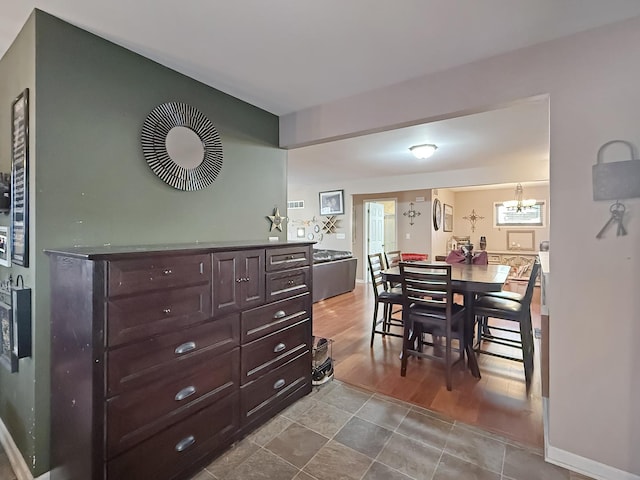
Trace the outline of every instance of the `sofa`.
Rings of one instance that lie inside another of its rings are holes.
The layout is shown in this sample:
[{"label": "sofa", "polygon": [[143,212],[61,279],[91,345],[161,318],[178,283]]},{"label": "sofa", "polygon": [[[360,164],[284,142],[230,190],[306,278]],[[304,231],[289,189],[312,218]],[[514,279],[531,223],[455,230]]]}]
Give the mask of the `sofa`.
[{"label": "sofa", "polygon": [[352,291],[355,287],[355,283],[357,264],[357,259],[352,257],[352,253],[347,251],[313,249],[313,267],[312,271],[313,291],[313,303],[317,302],[321,300]]}]

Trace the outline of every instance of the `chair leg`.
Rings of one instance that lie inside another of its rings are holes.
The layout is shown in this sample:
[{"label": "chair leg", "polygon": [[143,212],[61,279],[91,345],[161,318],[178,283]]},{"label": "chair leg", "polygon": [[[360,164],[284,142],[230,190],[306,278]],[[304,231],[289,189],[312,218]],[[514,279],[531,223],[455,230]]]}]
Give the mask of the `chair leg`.
[{"label": "chair leg", "polygon": [[520,322],[520,330],[522,345],[523,359],[525,375],[525,380],[527,387],[530,386],[532,379],[534,367],[534,342],[530,315],[529,315]]},{"label": "chair leg", "polygon": [[445,355],[446,377],[446,382],[447,390],[450,391],[452,390],[452,343],[451,345],[452,340],[449,334],[445,339]]},{"label": "chair leg", "polygon": [[375,332],[377,323],[378,309],[379,303],[376,303],[374,307],[373,320],[371,335],[370,347],[373,347],[374,339]]},{"label": "chair leg", "polygon": [[403,321],[404,326],[403,327],[403,340],[402,344],[401,365],[401,375],[402,377],[406,376],[407,362],[407,350],[409,345],[411,333],[413,330],[412,325],[410,325],[408,321]]}]

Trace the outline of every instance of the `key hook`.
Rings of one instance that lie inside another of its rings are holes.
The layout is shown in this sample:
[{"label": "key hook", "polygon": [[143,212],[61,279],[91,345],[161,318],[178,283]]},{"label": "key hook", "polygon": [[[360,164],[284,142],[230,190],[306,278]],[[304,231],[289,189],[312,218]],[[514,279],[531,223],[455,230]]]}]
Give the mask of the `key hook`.
[{"label": "key hook", "polygon": [[625,205],[623,204],[618,200],[616,202],[611,205],[609,210],[612,214],[619,213],[624,213],[626,209]]}]

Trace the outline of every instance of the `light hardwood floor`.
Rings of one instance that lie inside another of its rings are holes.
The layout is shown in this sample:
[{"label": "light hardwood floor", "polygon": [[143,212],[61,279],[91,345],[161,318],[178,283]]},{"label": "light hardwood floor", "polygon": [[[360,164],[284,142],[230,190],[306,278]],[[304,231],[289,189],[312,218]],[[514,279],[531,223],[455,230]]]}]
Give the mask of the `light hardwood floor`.
[{"label": "light hardwood floor", "polygon": [[[535,340],[536,346],[534,379],[530,391],[526,391],[522,363],[480,354],[479,361],[482,379],[478,380],[460,365],[454,367],[453,389],[450,393],[446,389],[443,367],[439,363],[424,359],[410,358],[406,377],[400,377],[401,338],[375,336],[374,346],[370,349],[370,339],[374,300],[371,284],[357,283],[355,291],[315,303],[313,309],[313,335],[333,339],[332,350],[336,378],[346,383],[399,399],[446,415],[452,418],[481,428],[533,447],[543,448],[542,403],[540,382],[539,339]],[[532,319],[534,328],[540,328],[539,300],[539,290],[537,286],[532,305]],[[512,282],[505,287],[523,293],[526,284]]]}]

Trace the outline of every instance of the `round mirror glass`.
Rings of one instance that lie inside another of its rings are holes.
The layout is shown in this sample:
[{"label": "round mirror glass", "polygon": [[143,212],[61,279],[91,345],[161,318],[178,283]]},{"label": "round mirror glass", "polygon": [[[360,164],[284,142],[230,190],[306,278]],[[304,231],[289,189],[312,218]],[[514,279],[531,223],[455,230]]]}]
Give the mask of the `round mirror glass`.
[{"label": "round mirror glass", "polygon": [[192,129],[182,126],[175,126],[168,133],[165,140],[167,152],[170,158],[178,165],[186,169],[192,169],[197,167],[203,162],[205,151],[203,143],[199,136]]}]

